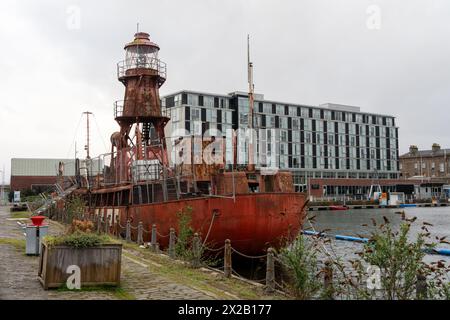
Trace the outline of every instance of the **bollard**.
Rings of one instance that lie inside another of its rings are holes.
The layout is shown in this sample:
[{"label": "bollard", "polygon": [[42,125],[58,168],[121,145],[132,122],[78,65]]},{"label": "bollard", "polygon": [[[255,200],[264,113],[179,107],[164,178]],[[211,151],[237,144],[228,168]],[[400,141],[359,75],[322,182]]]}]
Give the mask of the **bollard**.
[{"label": "bollard", "polygon": [[152,249],[155,253],[157,250],[157,229],[156,224],[154,224],[152,225],[151,238],[151,251]]},{"label": "bollard", "polygon": [[332,262],[328,260],[325,262],[324,273],[324,282],[325,294],[325,298],[331,300],[333,299],[333,291],[334,293],[333,284],[333,273]]},{"label": "bollard", "polygon": [[169,247],[168,252],[169,250],[169,255],[171,258],[175,258],[175,230],[174,228],[170,228],[169,239]]},{"label": "bollard", "polygon": [[265,292],[268,293],[273,293],[275,290],[275,274],[274,257],[274,253],[272,248],[268,248],[267,255],[266,277],[266,283]]},{"label": "bollard", "polygon": [[107,215],[105,218],[105,233],[108,234],[109,234],[109,219]]},{"label": "bollard", "polygon": [[131,221],[129,220],[127,220],[126,229],[126,241],[131,242]]},{"label": "bollard", "polygon": [[97,233],[100,233],[101,223],[101,218],[100,214],[98,214],[97,219]]},{"label": "bollard", "polygon": [[121,233],[121,228],[120,228],[118,219],[117,218],[114,225],[115,229],[114,227],[115,230],[116,236],[119,240],[121,238],[120,231]]},{"label": "bollard", "polygon": [[228,239],[225,240],[224,257],[224,274],[226,278],[230,278],[232,274],[232,270],[231,251],[231,241]]},{"label": "bollard", "polygon": [[192,264],[194,268],[196,268],[200,267],[201,261],[200,262],[201,256],[201,249],[200,238],[198,234],[199,233],[195,233],[193,239],[193,262]]},{"label": "bollard", "polygon": [[137,243],[138,245],[142,245],[144,243],[143,238],[143,224],[141,220],[138,224],[138,228]]},{"label": "bollard", "polygon": [[427,299],[427,287],[426,276],[422,274],[418,273],[420,274],[417,274],[416,293],[416,299],[420,300],[421,299]]}]

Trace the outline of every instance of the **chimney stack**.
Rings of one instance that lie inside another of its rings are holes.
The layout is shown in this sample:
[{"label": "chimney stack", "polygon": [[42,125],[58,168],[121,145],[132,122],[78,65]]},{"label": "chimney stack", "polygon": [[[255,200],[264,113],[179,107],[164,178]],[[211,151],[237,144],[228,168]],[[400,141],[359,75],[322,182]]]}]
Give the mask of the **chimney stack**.
[{"label": "chimney stack", "polygon": [[441,150],[439,149],[441,148],[439,144],[435,143],[432,145],[432,152],[435,153]]},{"label": "chimney stack", "polygon": [[409,149],[409,153],[412,155],[416,154],[418,151],[418,147],[415,145],[410,145]]}]

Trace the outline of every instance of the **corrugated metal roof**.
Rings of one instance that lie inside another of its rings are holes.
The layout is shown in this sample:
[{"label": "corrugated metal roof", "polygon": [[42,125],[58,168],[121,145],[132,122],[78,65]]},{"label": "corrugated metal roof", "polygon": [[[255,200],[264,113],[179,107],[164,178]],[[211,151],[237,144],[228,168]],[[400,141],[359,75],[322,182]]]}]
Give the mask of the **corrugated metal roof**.
[{"label": "corrugated metal roof", "polygon": [[64,176],[74,176],[75,172],[75,163],[74,159],[47,159],[25,158],[12,158],[11,161],[11,176],[55,176],[58,174],[58,170],[59,162],[64,162]]}]

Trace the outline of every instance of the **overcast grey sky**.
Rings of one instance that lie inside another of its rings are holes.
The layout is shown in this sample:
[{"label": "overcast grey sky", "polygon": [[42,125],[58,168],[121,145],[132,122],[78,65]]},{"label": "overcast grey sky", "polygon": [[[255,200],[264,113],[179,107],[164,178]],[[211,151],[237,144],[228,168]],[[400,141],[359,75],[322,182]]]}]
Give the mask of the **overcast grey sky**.
[{"label": "overcast grey sky", "polygon": [[[446,0],[315,0],[277,1],[273,0],[129,1],[23,1],[1,0],[0,6],[0,170],[5,164],[9,181],[10,158],[15,157],[73,157],[71,146],[81,113],[87,109],[95,113],[102,139],[93,124],[93,154],[108,151],[110,134],[118,129],[113,117],[113,101],[123,99],[123,85],[116,80],[116,63],[123,58],[123,45],[132,39],[138,21],[141,31],[149,32],[152,40],[161,45],[160,58],[168,64],[168,80],[161,89],[162,95],[183,89],[222,93],[246,89],[246,34],[251,36],[256,91],[271,100],[316,105],[329,102],[360,106],[363,111],[395,115],[400,129],[400,153],[406,152],[410,144],[417,144],[421,148],[430,148],[433,141],[449,148],[450,62],[450,2]],[[84,143],[83,130],[78,130],[78,150]]]}]

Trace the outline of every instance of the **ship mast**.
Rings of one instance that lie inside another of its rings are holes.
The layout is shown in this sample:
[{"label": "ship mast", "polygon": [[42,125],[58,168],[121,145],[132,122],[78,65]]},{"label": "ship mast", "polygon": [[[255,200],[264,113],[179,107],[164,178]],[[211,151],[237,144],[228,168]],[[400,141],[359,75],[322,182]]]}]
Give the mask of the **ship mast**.
[{"label": "ship mast", "polygon": [[250,60],[250,38],[248,34],[247,41],[247,58],[248,76],[249,94],[248,92],[249,100],[249,109],[248,122],[248,126],[250,133],[249,132],[248,154],[248,170],[253,171],[255,170],[253,150],[253,125],[254,103],[254,95],[253,72],[253,64]]},{"label": "ship mast", "polygon": [[89,119],[89,115],[92,115],[92,112],[87,111],[82,113],[85,115],[86,115],[87,125],[87,135],[85,148],[87,155],[86,154],[86,159],[90,159],[90,130]]}]

